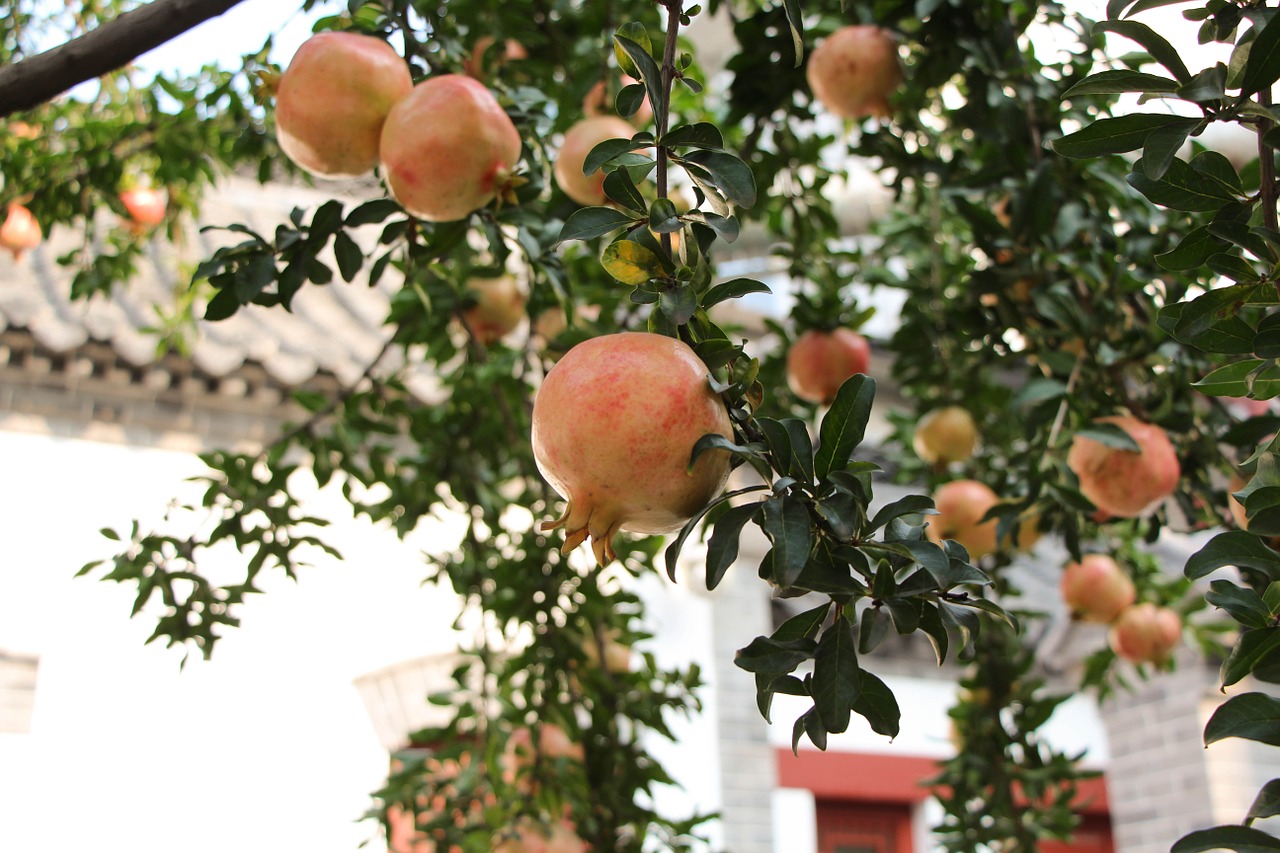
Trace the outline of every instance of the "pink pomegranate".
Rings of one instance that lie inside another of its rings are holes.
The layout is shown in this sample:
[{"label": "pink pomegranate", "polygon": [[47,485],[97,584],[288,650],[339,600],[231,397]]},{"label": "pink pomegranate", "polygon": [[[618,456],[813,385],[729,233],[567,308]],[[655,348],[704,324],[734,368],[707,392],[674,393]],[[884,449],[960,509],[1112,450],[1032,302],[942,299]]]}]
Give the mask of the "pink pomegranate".
[{"label": "pink pomegranate", "polygon": [[1075,435],[1066,462],[1079,479],[1081,492],[1103,513],[1109,516],[1128,518],[1140,516],[1152,511],[1158,503],[1173,493],[1181,475],[1179,460],[1167,434],[1160,428],[1128,416],[1114,416],[1099,419],[1099,423],[1114,424],[1126,432],[1141,449],[1137,452],[1110,447],[1086,436]]},{"label": "pink pomegranate", "polygon": [[484,35],[476,41],[469,56],[462,63],[462,72],[467,75],[483,82],[487,76],[487,69],[490,65],[501,66],[511,61],[527,59],[529,55],[523,44],[516,39],[507,39],[500,54],[489,55],[496,41],[492,35]]},{"label": "pink pomegranate", "polygon": [[583,174],[583,165],[587,156],[596,145],[609,139],[619,138],[630,139],[635,133],[635,128],[625,120],[616,115],[600,115],[580,120],[567,131],[554,165],[553,172],[556,182],[563,192],[581,206],[604,205],[607,199],[603,189],[605,173],[599,170],[590,175]]},{"label": "pink pomegranate", "polygon": [[495,197],[506,196],[515,185],[512,171],[521,156],[521,139],[514,124],[485,85],[466,75],[448,74],[425,79],[393,107],[382,130],[381,153],[386,179],[393,196],[411,214],[427,221],[440,222],[459,220],[490,203]]},{"label": "pink pomegranate", "polygon": [[408,66],[389,44],[377,37],[345,32],[323,32],[303,42],[279,81],[276,99],[276,118],[279,144],[283,152],[301,168],[317,176],[332,178],[354,177],[368,172],[377,164],[383,123],[395,103],[409,94],[413,86]]},{"label": "pink pomegranate", "polygon": [[587,846],[576,833],[572,824],[567,821],[557,821],[546,827],[528,817],[522,817],[515,824],[500,832],[494,840],[493,853],[585,853]]},{"label": "pink pomegranate", "polygon": [[532,446],[540,471],[568,503],[562,518],[543,525],[544,529],[566,528],[565,553],[590,537],[598,564],[605,565],[615,558],[611,540],[620,529],[647,534],[673,533],[721,490],[731,468],[728,454],[717,449],[703,454],[690,472],[688,464],[694,444],[708,432],[732,437],[726,406],[711,389],[706,366],[684,342],[657,334],[625,332],[594,338],[576,345],[551,369],[537,394],[532,417]]},{"label": "pink pomegranate", "polygon": [[952,405],[933,410],[924,415],[917,424],[913,437],[913,447],[920,458],[931,464],[944,467],[952,463],[964,461],[972,455],[976,447],[978,435],[976,423],[966,408]]},{"label": "pink pomegranate", "polygon": [[528,297],[513,276],[507,275],[494,278],[482,278],[472,279],[467,282],[466,289],[476,298],[476,304],[463,312],[462,316],[471,332],[479,342],[487,345],[495,343],[516,329],[525,315],[525,307]]},{"label": "pink pomegranate", "polygon": [[1060,583],[1061,597],[1075,616],[1086,622],[1109,623],[1135,601],[1136,591],[1133,582],[1115,560],[1106,554],[1095,553],[1086,555],[1078,562],[1071,562],[1064,569]]},{"label": "pink pomegranate", "polygon": [[15,202],[8,205],[6,218],[0,228],[0,246],[10,251],[13,255],[15,261],[20,261],[25,251],[37,247],[43,239],[43,232],[38,222],[27,208]]},{"label": "pink pomegranate", "polygon": [[1182,621],[1174,611],[1151,603],[1139,603],[1126,608],[1112,624],[1109,634],[1110,647],[1118,656],[1134,663],[1162,663],[1180,642],[1182,630]]},{"label": "pink pomegranate", "polygon": [[787,351],[787,378],[789,387],[796,396],[809,402],[826,405],[833,401],[841,385],[852,376],[866,373],[870,363],[870,345],[865,337],[848,329],[841,328],[831,331],[810,330],[803,333]]},{"label": "pink pomegranate", "polygon": [[831,34],[812,52],[805,72],[813,95],[831,112],[841,117],[856,118],[867,116],[887,117],[892,113],[888,98],[901,84],[903,79],[896,41],[891,33],[878,27],[863,25],[843,27]]},{"label": "pink pomegranate", "polygon": [[[976,560],[997,550],[998,520],[981,521],[988,511],[1001,501],[991,488],[978,481],[965,479],[948,482],[938,487],[933,496],[938,515],[927,516],[926,536],[936,544],[948,538],[963,545],[972,559]],[[1006,541],[1006,547],[1011,545],[1020,550],[1028,549],[1040,538],[1036,519],[1028,518],[1021,522],[1016,543]]]},{"label": "pink pomegranate", "polygon": [[122,191],[118,196],[135,224],[143,228],[151,228],[159,224],[163,220],[167,207],[167,198],[163,192],[150,188],[139,188]]}]

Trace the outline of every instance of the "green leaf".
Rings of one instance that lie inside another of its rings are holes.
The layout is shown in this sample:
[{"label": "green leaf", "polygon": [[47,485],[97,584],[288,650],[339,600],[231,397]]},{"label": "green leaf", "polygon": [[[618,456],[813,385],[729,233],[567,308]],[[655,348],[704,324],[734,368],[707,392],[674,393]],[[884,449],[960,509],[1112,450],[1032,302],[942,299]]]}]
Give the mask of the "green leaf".
[{"label": "green leaf", "polygon": [[1188,579],[1197,580],[1221,568],[1232,566],[1244,569],[1252,569],[1262,573],[1272,582],[1280,580],[1280,554],[1272,550],[1256,535],[1243,531],[1229,531],[1217,535],[1189,559],[1184,569],[1184,574]]},{"label": "green leaf", "polygon": [[646,90],[642,82],[623,86],[615,97],[615,109],[621,116],[628,117],[633,116],[642,106],[646,98]]},{"label": "green leaf", "polygon": [[842,469],[848,464],[853,452],[863,440],[875,395],[876,385],[874,379],[859,373],[845,381],[838,390],[837,394],[821,423],[819,435],[819,448],[815,459],[814,472],[819,480],[826,478],[831,472]]},{"label": "green leaf", "polygon": [[884,640],[888,633],[890,622],[889,616],[878,607],[869,607],[862,612],[858,625],[858,654],[869,654]]},{"label": "green leaf", "polygon": [[1177,841],[1170,849],[1170,853],[1205,853],[1217,850],[1230,850],[1236,853],[1273,853],[1280,850],[1280,839],[1259,830],[1248,827],[1228,825],[1189,833]]},{"label": "green leaf", "polygon": [[635,286],[643,284],[664,274],[662,264],[657,255],[645,246],[637,242],[629,240],[617,240],[606,246],[601,256],[601,264],[611,277],[624,284]]},{"label": "green leaf", "polygon": [[735,652],[734,663],[740,668],[750,672],[780,673],[789,672],[805,661],[810,659],[817,645],[812,639],[804,638],[782,641],[764,637],[757,637],[747,646]]},{"label": "green leaf", "polygon": [[1028,382],[1018,393],[1010,403],[1010,407],[1019,408],[1033,405],[1051,400],[1056,400],[1066,395],[1067,385],[1059,380],[1041,377]]},{"label": "green leaf", "polygon": [[754,176],[750,169],[744,162],[734,155],[721,151],[697,150],[683,156],[672,158],[677,162],[699,166],[709,174],[713,184],[720,189],[726,199],[733,204],[745,208],[751,208],[756,202],[756,189]]},{"label": "green leaf", "polygon": [[1204,69],[1193,76],[1191,80],[1179,88],[1177,93],[1179,97],[1185,100],[1197,103],[1210,103],[1224,99],[1226,95],[1225,90],[1227,78],[1227,70],[1226,65],[1220,62],[1212,66]]},{"label": "green leaf", "polygon": [[1224,241],[1217,238],[1205,227],[1196,227],[1181,240],[1176,248],[1168,252],[1156,255],[1156,261],[1162,268],[1173,271],[1188,271],[1197,269],[1205,263],[1209,257],[1222,251],[1227,245]]},{"label": "green leaf", "polygon": [[644,85],[654,112],[654,123],[656,127],[667,126],[666,109],[660,71],[651,53],[649,45],[643,45],[622,34],[621,28],[618,34],[614,36],[615,50],[621,60],[624,56],[635,69],[631,76],[639,78]]},{"label": "green leaf", "polygon": [[645,142],[629,138],[610,138],[602,141],[593,147],[584,160],[582,170],[584,175],[591,175],[603,166],[621,155],[637,149],[645,147]]},{"label": "green leaf", "polygon": [[318,246],[322,245],[342,225],[342,203],[336,200],[330,200],[320,206],[313,215],[309,230],[309,240],[314,242]]},{"label": "green leaf", "polygon": [[1226,611],[1241,624],[1251,628],[1268,628],[1272,614],[1262,598],[1252,589],[1241,587],[1230,581],[1223,579],[1210,582],[1210,590],[1205,597],[1207,602]]},{"label": "green leaf", "polygon": [[1249,359],[1224,366],[1213,371],[1191,385],[1204,394],[1212,396],[1230,396],[1235,397],[1248,396],[1250,389],[1248,378],[1259,366],[1265,363],[1263,359]]},{"label": "green leaf", "polygon": [[344,281],[350,283],[359,272],[364,262],[364,254],[352,238],[344,231],[339,231],[336,235],[334,245],[334,251],[340,273]]},{"label": "green leaf", "polygon": [[773,580],[782,587],[788,587],[793,585],[808,561],[813,544],[811,523],[808,511],[801,499],[785,494],[768,499],[762,503],[761,527],[773,546]]},{"label": "green leaf", "polygon": [[1191,133],[1201,123],[1195,119],[1185,119],[1179,122],[1173,122],[1152,131],[1144,141],[1142,163],[1145,176],[1152,180],[1159,180],[1165,175],[1175,158],[1178,151]]},{"label": "green leaf", "polygon": [[653,202],[649,210],[649,228],[659,234],[679,231],[683,226],[673,202],[664,198],[659,198]]},{"label": "green leaf", "polygon": [[804,55],[804,33],[803,16],[799,0],[783,0],[783,4],[791,37],[794,56],[794,67],[799,68],[802,63]]},{"label": "green leaf", "polygon": [[[1226,687],[1237,683],[1261,665],[1272,662],[1275,654],[1280,648],[1280,628],[1268,627],[1245,631],[1240,635],[1227,658],[1222,665],[1222,686]],[[1280,718],[1275,722],[1280,730]]]},{"label": "green leaf", "polygon": [[1246,816],[1246,822],[1280,815],[1280,779],[1272,779],[1265,784],[1259,792],[1252,804]]},{"label": "green leaf", "polygon": [[789,618],[773,632],[772,638],[781,641],[795,640],[805,638],[814,639],[831,611],[831,602],[825,602],[817,606]]},{"label": "green leaf", "polygon": [[860,684],[852,710],[865,718],[874,732],[894,738],[899,734],[901,714],[896,698],[890,689],[880,678],[865,670],[860,670]]},{"label": "green leaf", "polygon": [[737,278],[716,285],[709,289],[702,299],[702,306],[707,308],[730,299],[739,298],[754,293],[768,293],[772,290],[765,284],[757,280],[745,278]]},{"label": "green leaf", "polygon": [[813,677],[811,689],[817,711],[827,732],[838,733],[846,731],[850,722],[852,707],[858,696],[861,680],[856,648],[857,642],[852,625],[841,615],[822,635],[815,652]]},{"label": "green leaf", "polygon": [[688,521],[680,531],[676,539],[669,544],[664,553],[664,560],[668,575],[672,582],[675,582],[679,555],[683,545],[705,516],[718,506],[729,501],[734,498],[745,494],[767,490],[768,486],[756,485],[724,493],[712,500]]},{"label": "green leaf", "polygon": [[1135,113],[1124,116],[1100,119],[1080,130],[1055,140],[1052,144],[1053,149],[1060,155],[1076,159],[1089,158],[1135,150],[1143,146],[1147,137],[1153,130],[1171,124],[1179,124],[1186,119],[1166,114]]},{"label": "green leaf", "polygon": [[1242,98],[1247,98],[1263,90],[1268,90],[1280,75],[1280,24],[1273,16],[1257,34],[1251,43],[1240,84]]},{"label": "green leaf", "polygon": [[1108,447],[1138,453],[1140,449],[1132,437],[1123,429],[1115,424],[1107,423],[1094,423],[1090,427],[1079,430],[1075,435],[1096,441]]},{"label": "green leaf", "polygon": [[403,212],[399,204],[390,198],[379,198],[362,203],[351,211],[345,219],[345,225],[349,228],[382,222],[389,216]]},{"label": "green leaf", "polygon": [[[1199,336],[1219,326],[1224,326],[1228,329],[1237,329],[1240,322],[1238,315],[1243,306],[1255,304],[1269,305],[1274,299],[1274,292],[1269,286],[1261,284],[1239,284],[1213,289],[1184,304],[1173,331],[1174,336],[1181,341],[1195,340]],[[1252,345],[1252,328],[1249,337]]]},{"label": "green leaf", "polygon": [[1235,200],[1235,195],[1222,183],[1175,158],[1168,164],[1168,168],[1161,180],[1154,180],[1146,176],[1144,162],[1140,159],[1133,170],[1127,177],[1127,182],[1154,203],[1178,210],[1194,212],[1207,212],[1220,210],[1227,203]]},{"label": "green leaf", "polygon": [[722,150],[725,145],[720,131],[715,125],[708,122],[699,122],[692,124],[679,125],[673,128],[659,140],[659,145],[669,148],[687,147]]},{"label": "green leaf", "polygon": [[[618,28],[616,34],[627,38],[639,45],[648,53],[652,51],[652,43],[643,24],[636,21],[629,21]],[[638,79],[640,76],[640,72],[630,55],[615,38],[614,45],[615,56],[623,73]]]},{"label": "green leaf", "polygon": [[1262,693],[1252,692],[1233,696],[1216,709],[1206,725],[1204,735],[1205,746],[1227,738],[1238,737],[1280,747],[1280,700]]},{"label": "green leaf", "polygon": [[1238,255],[1223,252],[1213,255],[1207,260],[1206,264],[1211,271],[1217,275],[1242,283],[1251,283],[1256,282],[1263,276],[1244,259]]},{"label": "green leaf", "polygon": [[1129,70],[1107,70],[1089,76],[1070,88],[1062,97],[1069,98],[1080,95],[1138,93],[1174,93],[1180,84],[1170,78]]},{"label": "green leaf", "polygon": [[945,663],[949,649],[949,637],[940,612],[940,605],[930,602],[922,602],[920,612],[919,629],[924,632],[934,649],[936,659],[939,666]]},{"label": "green leaf", "polygon": [[589,240],[597,238],[641,221],[624,212],[608,207],[585,207],[577,210],[568,217],[561,230],[557,243],[561,243],[573,240]]},{"label": "green leaf", "polygon": [[661,291],[659,301],[661,312],[676,326],[681,326],[688,323],[698,309],[697,298],[692,286],[685,285],[678,285]]},{"label": "green leaf", "polygon": [[647,201],[636,186],[629,170],[620,168],[609,172],[605,177],[601,188],[609,199],[639,214],[646,214]]},{"label": "green leaf", "polygon": [[872,532],[881,528],[894,519],[911,514],[937,514],[933,499],[927,496],[919,495],[907,495],[883,507],[877,512],[868,525],[868,531]]},{"label": "green leaf", "polygon": [[1165,67],[1181,83],[1185,84],[1190,80],[1191,75],[1176,49],[1163,37],[1146,25],[1135,21],[1127,20],[1109,20],[1096,23],[1093,28],[1095,34],[1102,32],[1112,32],[1133,40],[1146,49],[1153,59]]},{"label": "green leaf", "polygon": [[714,524],[707,546],[706,569],[706,585],[708,590],[713,590],[720,582],[729,568],[737,559],[742,528],[759,514],[760,508],[759,504],[755,502],[729,508]]}]

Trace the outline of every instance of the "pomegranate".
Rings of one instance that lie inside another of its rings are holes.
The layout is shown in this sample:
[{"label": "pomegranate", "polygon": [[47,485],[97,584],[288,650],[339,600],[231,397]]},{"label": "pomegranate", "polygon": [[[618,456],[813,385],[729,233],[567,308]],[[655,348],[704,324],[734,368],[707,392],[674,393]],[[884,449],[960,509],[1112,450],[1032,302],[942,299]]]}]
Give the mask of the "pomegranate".
[{"label": "pomegranate", "polygon": [[[582,111],[585,116],[615,115],[615,106],[607,87],[607,81],[602,79],[592,86],[584,97],[582,104]],[[647,126],[653,117],[652,107],[646,97],[636,112],[625,118],[635,128]],[[619,89],[639,82],[632,77],[624,74],[620,79]]]},{"label": "pomegranate", "polygon": [[488,55],[496,40],[492,35],[485,35],[476,41],[469,56],[462,62],[462,73],[481,81],[486,79],[486,65],[493,64],[501,65],[511,61],[527,59],[528,53],[523,44],[514,39],[506,39],[501,56],[495,60],[489,60]]},{"label": "pomegranate", "polygon": [[976,423],[968,410],[959,406],[948,406],[928,412],[917,424],[913,438],[913,447],[922,460],[934,465],[943,466],[968,459],[974,452],[978,436]]},{"label": "pomegranate", "polygon": [[[999,503],[999,498],[991,488],[976,480],[956,480],[941,485],[933,495],[938,514],[928,517],[927,537],[936,544],[945,539],[952,539],[965,547],[972,559],[976,560],[997,550],[998,519],[980,522],[988,511]],[[1029,549],[1039,537],[1036,519],[1025,519],[1020,523],[1017,543],[1011,543],[1021,550]]]},{"label": "pomegranate", "polygon": [[809,402],[827,405],[833,401],[841,385],[852,376],[867,372],[870,362],[870,345],[865,337],[849,329],[842,328],[832,331],[809,330],[803,333],[790,348],[787,354],[787,378],[789,387],[796,396]]},{"label": "pomegranate", "polygon": [[382,130],[381,153],[387,182],[393,196],[411,214],[427,221],[440,222],[462,219],[500,196],[505,198],[518,182],[511,174],[521,155],[521,139],[513,122],[484,85],[465,75],[449,74],[425,79],[393,107]]},{"label": "pomegranate", "polygon": [[636,130],[625,120],[615,115],[600,115],[580,120],[567,131],[554,165],[553,172],[557,184],[565,194],[582,206],[604,205],[607,199],[603,189],[605,173],[599,170],[590,175],[583,174],[583,165],[587,156],[596,145],[609,139],[620,138],[630,139]]},{"label": "pomegranate", "polygon": [[1109,642],[1112,649],[1118,656],[1134,663],[1159,663],[1165,660],[1181,640],[1182,625],[1180,617],[1171,610],[1148,602],[1128,606],[1113,622],[1109,634]]},{"label": "pomegranate", "polygon": [[276,99],[276,119],[280,149],[301,168],[314,175],[330,178],[356,177],[370,171],[378,162],[382,126],[393,105],[410,93],[413,83],[407,64],[385,41],[372,36],[342,32],[323,32],[311,37],[301,45],[279,81]]},{"label": "pomegranate", "polygon": [[144,229],[156,226],[163,220],[167,207],[167,199],[164,193],[151,188],[137,188],[123,191],[118,195],[134,223]]},{"label": "pomegranate", "polygon": [[566,528],[565,553],[590,537],[597,562],[603,566],[615,558],[611,540],[620,529],[654,535],[676,531],[722,489],[730,470],[730,455],[717,449],[703,454],[691,470],[687,470],[693,447],[708,432],[732,437],[727,410],[710,386],[706,365],[680,340],[650,333],[623,332],[590,339],[572,347],[548,374],[536,396],[532,418],[532,445],[539,470],[568,503],[560,519],[543,524],[543,529]]},{"label": "pomegranate", "polygon": [[1243,489],[1248,483],[1239,474],[1233,473],[1227,489],[1228,495],[1228,507],[1232,518],[1239,529],[1244,530],[1248,529],[1247,511],[1244,505],[1234,497],[1234,493]]},{"label": "pomegranate", "polygon": [[827,110],[841,117],[854,118],[865,116],[887,117],[892,113],[888,98],[901,84],[903,79],[895,37],[886,30],[870,25],[853,25],[838,29],[816,47],[810,56],[806,71],[807,80],[814,95]]},{"label": "pomegranate", "polygon": [[1145,515],[1175,490],[1181,473],[1177,455],[1166,433],[1160,428],[1128,416],[1113,416],[1099,419],[1099,423],[1114,424],[1126,432],[1140,448],[1138,452],[1113,448],[1086,436],[1075,435],[1067,459],[1068,467],[1078,476],[1081,492],[1106,516],[1129,518]]},{"label": "pomegranate", "polygon": [[8,205],[6,218],[0,228],[0,247],[7,249],[12,253],[15,261],[20,261],[24,252],[39,245],[43,238],[43,232],[38,222],[28,209],[20,204],[13,202]]},{"label": "pomegranate", "polygon": [[573,826],[567,821],[561,821],[545,826],[529,817],[522,817],[516,823],[499,833],[494,840],[493,853],[585,853],[587,846],[577,834]]},{"label": "pomegranate", "polygon": [[1064,569],[1060,584],[1061,595],[1071,612],[1083,621],[1089,622],[1108,623],[1115,619],[1123,610],[1134,602],[1136,595],[1134,584],[1115,560],[1108,555],[1096,553],[1086,555],[1078,562],[1071,562]]},{"label": "pomegranate", "polygon": [[466,290],[476,298],[476,303],[462,313],[463,320],[478,342],[486,345],[493,344],[514,330],[525,316],[526,294],[513,276],[506,275],[495,278],[478,278],[467,281]]}]

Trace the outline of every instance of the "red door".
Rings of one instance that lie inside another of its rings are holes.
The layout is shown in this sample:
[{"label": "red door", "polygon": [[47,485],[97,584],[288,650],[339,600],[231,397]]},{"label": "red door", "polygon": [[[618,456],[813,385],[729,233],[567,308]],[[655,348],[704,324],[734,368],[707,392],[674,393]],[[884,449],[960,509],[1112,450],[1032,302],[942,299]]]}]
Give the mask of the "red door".
[{"label": "red door", "polygon": [[1076,828],[1070,843],[1056,842],[1045,842],[1040,845],[1040,853],[1114,853],[1114,844],[1108,815],[1084,815],[1080,825]]}]

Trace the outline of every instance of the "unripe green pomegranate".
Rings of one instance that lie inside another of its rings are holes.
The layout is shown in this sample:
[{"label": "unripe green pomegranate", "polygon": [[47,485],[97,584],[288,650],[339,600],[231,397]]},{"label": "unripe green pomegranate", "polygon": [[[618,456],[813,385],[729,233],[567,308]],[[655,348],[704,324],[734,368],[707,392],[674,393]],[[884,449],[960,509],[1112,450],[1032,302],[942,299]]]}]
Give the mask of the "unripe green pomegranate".
[{"label": "unripe green pomegranate", "polygon": [[720,450],[705,452],[691,470],[686,471],[694,444],[705,434],[716,433],[731,439],[731,426],[725,405],[710,387],[707,367],[687,345],[676,339],[649,333],[624,332],[590,339],[571,348],[550,371],[536,395],[532,419],[532,445],[539,470],[568,503],[562,518],[543,525],[544,529],[566,528],[565,553],[590,537],[598,564],[604,565],[615,559],[612,539],[620,529],[649,535],[675,532],[721,490],[730,472],[730,455]]},{"label": "unripe green pomegranate", "polygon": [[369,172],[378,162],[382,126],[393,105],[413,89],[412,77],[404,60],[385,41],[372,36],[346,32],[322,32],[302,43],[279,81],[276,97],[276,116],[278,139],[282,151],[298,166],[315,175],[330,178],[354,177]]},{"label": "unripe green pomegranate", "polygon": [[521,139],[514,124],[485,85],[470,77],[453,73],[425,79],[393,107],[382,130],[381,154],[386,180],[394,198],[412,215],[431,222],[457,221],[490,203],[495,197],[507,195],[517,182],[512,173],[521,156]]}]

